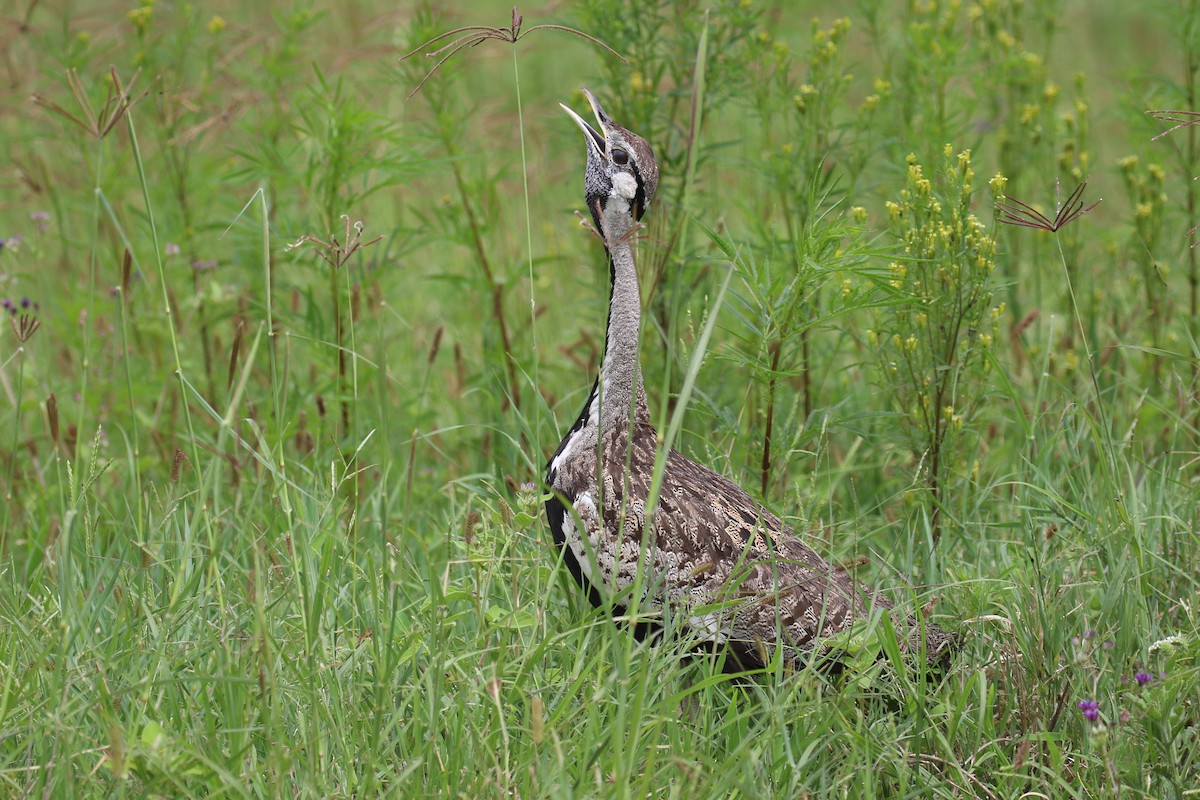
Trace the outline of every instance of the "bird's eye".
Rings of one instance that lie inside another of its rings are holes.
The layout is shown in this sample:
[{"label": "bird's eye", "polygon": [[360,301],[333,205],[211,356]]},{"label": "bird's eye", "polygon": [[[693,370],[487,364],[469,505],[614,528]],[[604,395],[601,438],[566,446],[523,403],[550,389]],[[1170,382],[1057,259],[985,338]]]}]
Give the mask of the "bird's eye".
[{"label": "bird's eye", "polygon": [[624,166],[628,164],[629,160],[629,155],[625,150],[618,148],[613,148],[611,153],[612,161],[619,166]]}]

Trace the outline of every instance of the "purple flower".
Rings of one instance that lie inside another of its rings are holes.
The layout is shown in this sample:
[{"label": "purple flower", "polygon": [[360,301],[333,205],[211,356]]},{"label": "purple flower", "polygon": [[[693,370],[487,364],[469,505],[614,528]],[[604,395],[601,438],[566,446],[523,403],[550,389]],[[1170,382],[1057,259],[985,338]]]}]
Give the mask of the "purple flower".
[{"label": "purple flower", "polygon": [[1088,629],[1084,631],[1083,636],[1086,639],[1093,639],[1098,633],[1093,629]]},{"label": "purple flower", "polygon": [[1139,687],[1148,683],[1154,678],[1147,672],[1140,670],[1135,673],[1134,678]]},{"label": "purple flower", "polygon": [[1128,723],[1130,718],[1130,714],[1128,710],[1122,710],[1119,715],[1119,719],[1122,725]]},{"label": "purple flower", "polygon": [[215,260],[197,260],[192,262],[192,267],[197,271],[208,271],[214,269],[218,266],[218,262]]},{"label": "purple flower", "polygon": [[1115,642],[1112,640],[1105,640],[1102,645],[1103,649],[1108,650],[1112,650],[1115,646]]},{"label": "purple flower", "polygon": [[42,231],[46,230],[49,224],[50,214],[44,211],[37,211],[30,214],[30,220],[34,222],[39,230]]},{"label": "purple flower", "polygon": [[1072,645],[1076,647],[1080,645],[1082,641],[1079,636],[1074,636],[1071,640]]},{"label": "purple flower", "polygon": [[1086,720],[1094,722],[1099,719],[1099,706],[1098,701],[1091,699],[1087,699],[1078,701],[1077,706]]}]

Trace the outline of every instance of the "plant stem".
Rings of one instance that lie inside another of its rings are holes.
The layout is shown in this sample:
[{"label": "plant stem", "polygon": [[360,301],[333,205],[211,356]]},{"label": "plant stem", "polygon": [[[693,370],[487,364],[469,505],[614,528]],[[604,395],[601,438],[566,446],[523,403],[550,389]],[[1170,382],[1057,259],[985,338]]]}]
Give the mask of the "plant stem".
[{"label": "plant stem", "polygon": [[[528,274],[530,299],[530,326],[533,378],[534,387],[540,385],[538,367],[539,361],[537,349],[536,322],[537,310],[535,292],[534,265],[532,251],[532,237],[527,157],[520,80],[517,55],[515,44],[512,48],[514,79],[518,117],[518,127],[521,153],[523,192],[524,200]],[[541,429],[541,425],[533,425],[535,436]],[[536,443],[535,452],[541,452],[540,441]],[[510,380],[516,381],[511,372],[513,368],[510,361]],[[541,408],[543,404],[535,404],[536,408]]]},{"label": "plant stem", "polygon": [[20,428],[23,391],[24,364],[25,348],[23,344],[18,347],[16,356],[23,359],[18,369],[15,399],[15,410],[14,421],[9,458],[10,462],[9,479],[5,494],[3,524],[0,528],[0,551],[4,550],[7,545],[5,538],[9,529],[10,515],[13,502]]},{"label": "plant stem", "polygon": [[771,467],[771,452],[774,414],[775,393],[777,382],[777,375],[782,347],[780,339],[776,339],[769,345],[771,376],[768,380],[766,407],[766,416],[761,465],[761,494],[766,497],[768,489]]}]

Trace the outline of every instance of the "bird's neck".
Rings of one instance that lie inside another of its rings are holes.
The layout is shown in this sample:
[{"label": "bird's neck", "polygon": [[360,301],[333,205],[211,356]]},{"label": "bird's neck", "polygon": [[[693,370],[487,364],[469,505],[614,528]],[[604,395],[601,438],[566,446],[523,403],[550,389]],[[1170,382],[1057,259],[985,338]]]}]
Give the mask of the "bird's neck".
[{"label": "bird's neck", "polygon": [[611,289],[605,349],[599,380],[601,428],[608,429],[614,426],[628,428],[631,417],[635,423],[650,422],[639,360],[639,345],[641,302],[635,257],[636,229],[631,215],[626,212],[607,212],[602,216],[601,225],[610,261]]}]

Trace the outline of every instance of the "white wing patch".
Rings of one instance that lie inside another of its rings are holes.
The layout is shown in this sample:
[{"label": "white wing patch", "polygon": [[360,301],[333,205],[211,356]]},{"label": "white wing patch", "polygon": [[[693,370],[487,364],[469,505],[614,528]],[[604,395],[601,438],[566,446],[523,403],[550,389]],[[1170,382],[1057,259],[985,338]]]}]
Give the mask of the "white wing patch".
[{"label": "white wing patch", "polygon": [[599,394],[593,394],[588,409],[588,417],[584,426],[569,436],[566,444],[558,455],[551,460],[550,471],[555,472],[559,471],[563,464],[572,459],[574,449],[585,431],[596,429],[598,421],[599,407]]},{"label": "white wing patch", "polygon": [[728,629],[722,627],[719,613],[710,613],[700,616],[689,616],[688,622],[699,638],[719,644],[723,644],[728,640],[730,633]]},{"label": "white wing patch", "polygon": [[[605,600],[608,595],[608,582],[604,574],[603,557],[598,551],[598,541],[599,517],[594,500],[589,492],[583,492],[573,502],[573,513],[569,509],[563,519],[563,533],[565,541],[580,568],[581,573]],[[576,519],[583,523],[584,530],[583,535],[576,529]],[[598,565],[602,575],[597,576],[594,569]]]}]

